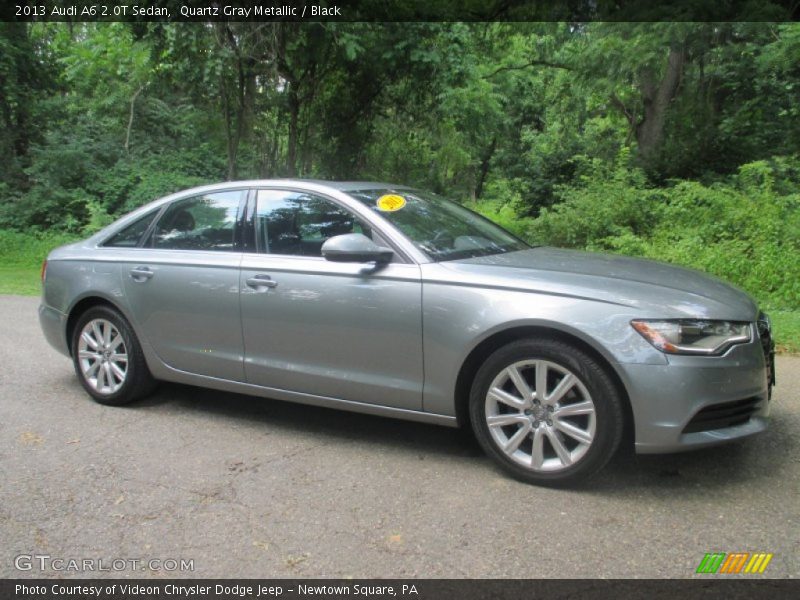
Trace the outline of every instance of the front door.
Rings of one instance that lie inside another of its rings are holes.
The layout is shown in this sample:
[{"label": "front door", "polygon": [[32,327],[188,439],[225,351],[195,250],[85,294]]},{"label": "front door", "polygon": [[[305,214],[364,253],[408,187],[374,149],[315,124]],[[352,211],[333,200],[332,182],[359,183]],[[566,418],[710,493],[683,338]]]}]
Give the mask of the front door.
[{"label": "front door", "polygon": [[369,264],[335,263],[321,258],[320,247],[330,236],[358,232],[377,239],[377,234],[346,209],[329,199],[309,193],[280,190],[258,190],[255,225],[259,252],[243,255],[240,286],[246,381],[256,385],[352,401],[420,411],[423,379],[421,323],[421,284],[419,266],[395,261],[375,271]]}]

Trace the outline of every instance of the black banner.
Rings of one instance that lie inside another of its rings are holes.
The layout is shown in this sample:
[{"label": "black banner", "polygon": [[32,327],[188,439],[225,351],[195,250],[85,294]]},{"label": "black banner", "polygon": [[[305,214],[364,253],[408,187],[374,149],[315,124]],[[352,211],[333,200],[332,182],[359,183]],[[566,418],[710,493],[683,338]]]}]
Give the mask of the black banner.
[{"label": "black banner", "polygon": [[246,22],[286,21],[401,22],[446,21],[568,21],[572,22],[605,21],[795,21],[800,15],[800,3],[793,0],[728,0],[724,2],[709,2],[703,0],[498,0],[268,0],[263,2],[246,0],[11,0],[0,4],[0,21],[146,21],[183,22],[224,20]]},{"label": "black banner", "polygon": [[219,600],[252,599],[262,600],[307,598],[330,599],[363,599],[386,600],[396,598],[419,600],[519,599],[616,598],[651,600],[682,598],[769,599],[797,597],[800,587],[796,580],[750,579],[716,577],[690,580],[468,580],[426,579],[392,580],[388,579],[362,580],[279,579],[271,580],[186,580],[120,579],[0,580],[0,599],[37,600],[129,600],[133,599],[152,600]]}]

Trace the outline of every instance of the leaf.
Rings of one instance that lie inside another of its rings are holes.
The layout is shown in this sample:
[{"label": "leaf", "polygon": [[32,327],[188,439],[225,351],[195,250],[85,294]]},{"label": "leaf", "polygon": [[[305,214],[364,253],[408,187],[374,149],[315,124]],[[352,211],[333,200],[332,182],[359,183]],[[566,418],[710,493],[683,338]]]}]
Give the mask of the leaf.
[{"label": "leaf", "polygon": [[21,434],[19,438],[20,443],[24,445],[40,445],[44,442],[44,438],[34,432],[26,431]]}]

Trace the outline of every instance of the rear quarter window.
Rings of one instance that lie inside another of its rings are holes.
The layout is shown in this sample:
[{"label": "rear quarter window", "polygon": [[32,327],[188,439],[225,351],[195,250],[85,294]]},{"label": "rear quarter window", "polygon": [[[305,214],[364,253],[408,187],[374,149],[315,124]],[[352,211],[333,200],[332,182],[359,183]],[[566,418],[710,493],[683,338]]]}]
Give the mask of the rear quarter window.
[{"label": "rear quarter window", "polygon": [[106,247],[129,248],[137,247],[159,210],[155,210],[148,213],[109,238],[103,245]]}]

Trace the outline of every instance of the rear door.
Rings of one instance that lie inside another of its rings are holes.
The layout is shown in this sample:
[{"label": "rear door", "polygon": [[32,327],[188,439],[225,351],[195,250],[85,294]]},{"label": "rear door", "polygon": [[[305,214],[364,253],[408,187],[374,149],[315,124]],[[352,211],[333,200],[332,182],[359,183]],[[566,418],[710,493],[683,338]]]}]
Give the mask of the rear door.
[{"label": "rear door", "polygon": [[131,259],[122,264],[122,277],[125,294],[138,331],[144,336],[164,363],[181,371],[237,381],[243,381],[243,347],[239,303],[239,271],[242,254],[236,226],[247,194],[246,189],[199,195],[173,202],[162,212],[139,248],[132,249],[126,254]]}]

